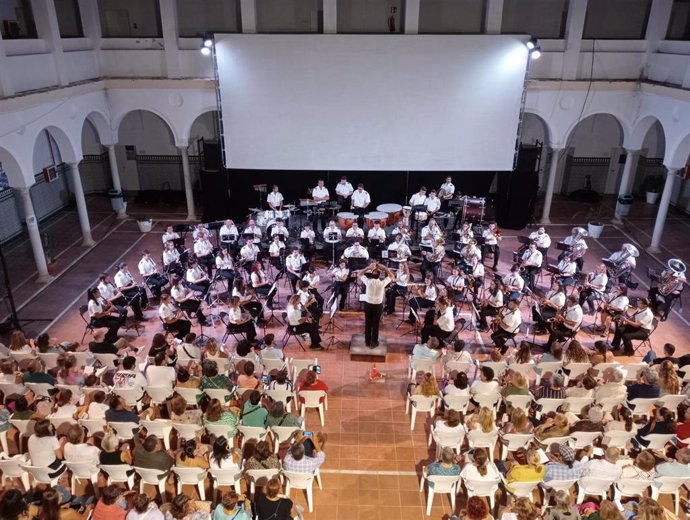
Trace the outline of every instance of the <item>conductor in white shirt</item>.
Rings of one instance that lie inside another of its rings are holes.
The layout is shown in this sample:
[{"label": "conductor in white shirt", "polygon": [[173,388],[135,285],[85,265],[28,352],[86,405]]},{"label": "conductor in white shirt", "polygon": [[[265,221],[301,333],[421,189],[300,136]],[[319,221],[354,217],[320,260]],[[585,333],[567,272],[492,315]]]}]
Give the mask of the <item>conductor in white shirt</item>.
[{"label": "conductor in white shirt", "polygon": [[[393,281],[395,281],[395,274],[388,268],[380,264],[376,263],[370,265],[359,273],[358,279],[366,288],[364,305],[365,321],[365,344],[369,347],[378,347],[379,343],[379,330],[381,318],[383,310],[383,302],[385,295],[385,288]],[[381,272],[386,274],[385,278],[381,279]]]}]

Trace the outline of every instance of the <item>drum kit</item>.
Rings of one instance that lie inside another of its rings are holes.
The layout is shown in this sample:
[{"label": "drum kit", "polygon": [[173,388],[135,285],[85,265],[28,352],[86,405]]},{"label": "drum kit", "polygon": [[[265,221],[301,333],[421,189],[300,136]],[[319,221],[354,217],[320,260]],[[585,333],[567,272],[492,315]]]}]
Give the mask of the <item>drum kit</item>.
[{"label": "drum kit", "polygon": [[263,229],[267,228],[274,224],[278,218],[280,218],[287,223],[291,215],[295,209],[295,205],[286,205],[283,210],[275,210],[271,209],[267,210],[262,210],[258,208],[249,208],[256,225]]}]

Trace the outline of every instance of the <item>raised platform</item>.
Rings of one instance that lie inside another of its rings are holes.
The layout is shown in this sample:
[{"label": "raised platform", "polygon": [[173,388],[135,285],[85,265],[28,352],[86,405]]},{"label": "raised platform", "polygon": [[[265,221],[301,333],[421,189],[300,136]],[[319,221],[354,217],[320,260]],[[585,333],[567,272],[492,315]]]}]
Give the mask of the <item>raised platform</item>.
[{"label": "raised platform", "polygon": [[387,351],[387,339],[384,335],[379,337],[379,346],[371,348],[366,346],[364,334],[353,334],[350,343],[350,359],[354,361],[362,361],[375,362],[373,361],[385,362]]}]

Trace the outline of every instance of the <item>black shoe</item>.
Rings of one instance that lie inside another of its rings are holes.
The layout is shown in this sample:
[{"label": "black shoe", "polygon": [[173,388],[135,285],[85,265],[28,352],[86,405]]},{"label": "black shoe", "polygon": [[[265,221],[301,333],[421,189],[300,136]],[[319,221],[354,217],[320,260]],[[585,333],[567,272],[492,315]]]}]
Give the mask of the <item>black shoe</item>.
[{"label": "black shoe", "polygon": [[372,348],[380,347],[379,346],[379,342],[377,341],[378,342],[373,342],[372,344]]},{"label": "black shoe", "polygon": [[136,321],[141,322],[147,322],[148,320],[148,318],[147,318],[142,315],[143,316],[135,317]]},{"label": "black shoe", "polygon": [[314,350],[324,350],[324,347],[320,345],[313,345],[309,347],[311,348],[309,349]]},{"label": "black shoe", "polygon": [[501,355],[505,355],[507,352],[509,347],[506,345],[504,345],[504,346],[500,348],[500,351]]}]

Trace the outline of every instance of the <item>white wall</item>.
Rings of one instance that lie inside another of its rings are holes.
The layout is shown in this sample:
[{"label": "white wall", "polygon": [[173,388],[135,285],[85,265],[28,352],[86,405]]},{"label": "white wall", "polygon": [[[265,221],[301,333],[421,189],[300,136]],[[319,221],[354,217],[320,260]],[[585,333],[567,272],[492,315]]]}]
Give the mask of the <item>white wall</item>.
[{"label": "white wall", "polygon": [[663,158],[666,144],[662,128],[659,122],[656,122],[652,128],[648,132],[643,142],[642,149],[644,151],[644,155],[648,158]]},{"label": "white wall", "polygon": [[622,145],[623,139],[621,132],[620,127],[615,118],[607,114],[598,114],[585,119],[578,123],[569,142],[570,147],[574,150],[574,156],[579,157],[606,157],[610,156],[611,149]]},{"label": "white wall", "polygon": [[97,155],[103,153],[103,148],[101,144],[95,127],[88,121],[86,121],[82,128],[81,138],[82,146],[84,155]]},{"label": "white wall", "polygon": [[322,0],[256,0],[257,26],[258,32],[319,32],[319,13],[322,9]]},{"label": "white wall", "polygon": [[446,33],[477,34],[482,31],[483,23],[483,11],[484,0],[420,0],[419,33]]},{"label": "white wall", "polygon": [[178,151],[175,146],[174,140],[170,131],[165,122],[160,119],[157,115],[147,111],[137,110],[139,111],[130,112],[122,121],[119,128],[119,145],[135,145],[137,148],[137,154],[146,155],[178,155]]},{"label": "white wall", "polygon": [[60,164],[62,162],[62,158],[59,147],[52,136],[48,133],[44,131],[38,137],[34,145],[33,159],[34,169],[34,174],[40,173],[42,169],[46,167]]}]

